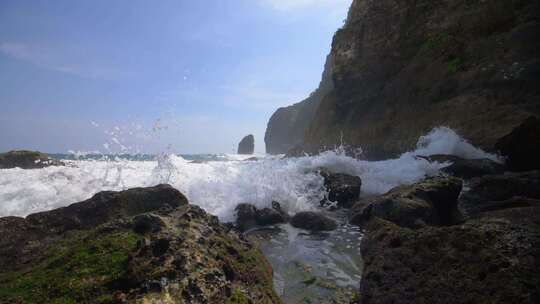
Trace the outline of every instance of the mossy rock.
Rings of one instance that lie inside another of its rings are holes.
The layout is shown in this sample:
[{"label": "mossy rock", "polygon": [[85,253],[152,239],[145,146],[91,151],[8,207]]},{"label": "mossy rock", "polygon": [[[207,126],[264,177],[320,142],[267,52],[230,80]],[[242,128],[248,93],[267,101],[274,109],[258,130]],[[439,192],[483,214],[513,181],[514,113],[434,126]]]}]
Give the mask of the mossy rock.
[{"label": "mossy rock", "polygon": [[[0,218],[0,244],[0,303],[240,303],[282,303],[273,288],[272,269],[257,245],[253,242],[239,235],[197,206],[189,205],[182,194],[168,185],[134,189],[118,193],[108,192],[96,194],[92,199],[64,208],[24,218]],[[150,218],[160,222],[159,229],[137,229],[137,219]],[[68,218],[68,224],[58,225]]]},{"label": "mossy rock", "polygon": [[105,299],[112,299],[112,293],[116,284],[125,277],[129,254],[136,247],[137,235],[131,231],[117,232],[104,235],[91,231],[89,232],[77,232],[67,237],[63,240],[53,245],[45,252],[40,260],[19,271],[0,274],[0,303],[10,303],[21,301],[25,303],[89,303],[96,302],[103,303]]}]

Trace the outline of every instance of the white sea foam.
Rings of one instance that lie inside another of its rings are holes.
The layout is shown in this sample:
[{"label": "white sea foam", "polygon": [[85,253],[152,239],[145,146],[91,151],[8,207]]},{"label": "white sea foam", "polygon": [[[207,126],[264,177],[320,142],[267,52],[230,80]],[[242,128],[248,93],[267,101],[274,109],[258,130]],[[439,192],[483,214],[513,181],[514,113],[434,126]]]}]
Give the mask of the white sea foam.
[{"label": "white sea foam", "polygon": [[487,153],[480,149],[475,147],[470,143],[461,137],[453,130],[447,127],[439,127],[434,129],[426,135],[419,138],[416,150],[411,153],[418,155],[424,155],[424,156],[436,154],[449,154],[459,156],[466,159],[471,159],[486,158],[501,163],[502,159],[496,155]]},{"label": "white sea foam", "polygon": [[324,195],[321,188],[323,182],[321,177],[312,171],[317,168],[325,167],[333,171],[357,175],[361,177],[363,182],[362,191],[364,195],[383,193],[398,185],[412,183],[428,175],[435,175],[446,164],[430,163],[422,159],[417,159],[414,155],[445,154],[452,154],[470,158],[484,157],[494,159],[498,158],[473,147],[448,128],[436,128],[427,135],[421,138],[415,151],[409,152],[396,159],[372,162],[357,160],[335,151],[329,151],[317,156],[285,159],[268,156],[256,161],[243,161],[246,156],[227,155],[223,157],[232,161],[212,161],[204,163],[194,163],[175,155],[162,155],[155,161],[134,161],[119,159],[110,161],[102,160],[87,160],[69,161],[70,166],[30,170],[14,169],[0,170],[0,216],[14,215],[23,216],[40,211],[48,210],[86,199],[97,192],[105,190],[121,190],[133,187],[150,186],[167,182],[182,192],[193,202],[227,222],[234,218],[233,210],[238,203],[249,202],[261,207],[270,205],[272,200],[279,201],[290,212],[313,209]]}]

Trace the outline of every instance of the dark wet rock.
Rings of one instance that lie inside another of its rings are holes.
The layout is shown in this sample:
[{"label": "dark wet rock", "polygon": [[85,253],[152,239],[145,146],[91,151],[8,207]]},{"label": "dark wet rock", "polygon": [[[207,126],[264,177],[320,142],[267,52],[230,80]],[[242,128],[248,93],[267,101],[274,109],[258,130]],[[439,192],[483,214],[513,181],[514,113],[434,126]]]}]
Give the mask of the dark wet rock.
[{"label": "dark wet rock", "polygon": [[506,157],[506,162],[510,169],[514,171],[521,171],[536,170],[540,169],[540,118],[534,117],[529,117],[529,118],[507,135],[498,140],[495,147],[502,155]]},{"label": "dark wet rock", "polygon": [[441,171],[453,176],[468,179],[485,175],[505,173],[506,166],[489,159],[464,159],[456,156],[448,155],[432,155],[427,157],[420,157],[432,162],[444,163],[448,162],[451,164],[441,169]]},{"label": "dark wet rock", "polygon": [[325,170],[321,170],[320,174],[324,179],[324,185],[328,193],[327,199],[332,202],[337,202],[338,207],[350,208],[358,200],[360,193],[362,182],[360,178],[361,177],[338,173],[332,173]]},{"label": "dark wet rock", "polygon": [[256,219],[257,217],[257,209],[254,205],[246,203],[238,204],[235,209],[236,213],[236,224],[240,231],[245,231],[257,225]]},{"label": "dark wet rock", "polygon": [[280,223],[284,223],[288,221],[289,217],[287,213],[281,209],[280,203],[274,201],[272,204],[272,208],[267,208],[257,209],[254,205],[245,203],[238,205],[235,209],[237,216],[236,221],[236,225],[241,232],[246,231],[257,226],[261,226],[272,225]]},{"label": "dark wet rock", "polygon": [[170,210],[189,203],[184,195],[169,185],[157,185],[157,186],[145,188],[133,188],[122,192],[107,191],[99,192],[88,200],[50,211],[37,213],[28,216],[27,221],[34,225],[38,225],[45,228],[52,233],[61,233],[67,230],[80,229],[88,229],[122,217],[130,216],[162,209]]},{"label": "dark wet rock", "polygon": [[152,233],[159,232],[165,225],[164,221],[158,216],[153,214],[147,213],[149,214],[144,214],[138,215],[133,218],[133,227],[134,231],[138,233],[143,234],[151,232]]},{"label": "dark wet rock", "polygon": [[254,136],[250,134],[246,136],[242,139],[238,145],[238,149],[237,153],[240,154],[249,155],[254,153]]},{"label": "dark wet rock", "polygon": [[540,278],[536,272],[540,263],[540,208],[514,208],[484,214],[482,218],[468,221],[461,225],[445,227],[427,227],[415,230],[408,229],[380,219],[373,219],[369,224],[361,244],[361,249],[364,262],[364,270],[360,287],[360,303],[537,303],[540,299]]},{"label": "dark wet rock", "polygon": [[[380,200],[410,199],[417,201],[419,197],[442,206],[448,206],[450,200],[441,204],[450,193],[455,193],[457,185],[454,178],[439,184],[445,177],[426,180],[410,186],[398,187],[382,197],[374,198],[372,204],[359,202],[353,209],[359,208],[358,217],[366,227],[361,246],[364,269],[360,286],[360,303],[537,303],[540,299],[540,278],[535,274],[540,261],[540,212],[539,171],[522,173],[509,173],[502,175],[487,175],[471,179],[467,190],[459,199],[459,207],[467,212],[468,217],[446,222],[439,220],[443,225],[410,226],[404,219],[405,213],[400,209],[395,213],[383,213],[384,216],[372,216],[373,210]],[[456,196],[452,195],[453,208],[438,209],[438,218],[454,219]],[[428,189],[428,193],[416,192],[415,188]]]},{"label": "dark wet rock", "polygon": [[51,159],[47,154],[35,151],[18,150],[0,154],[0,169],[8,169],[17,167],[23,169],[35,169],[42,168],[50,166],[63,166],[64,164],[57,160]]},{"label": "dark wet rock", "polygon": [[280,203],[276,201],[272,201],[271,204],[272,209],[278,212],[279,213],[287,220],[289,219],[289,217],[288,213],[284,210],[282,208]]},{"label": "dark wet rock", "polygon": [[283,214],[276,210],[271,208],[262,208],[264,209],[257,210],[257,214],[256,219],[257,224],[261,226],[277,224],[286,222],[286,218],[283,215]]},{"label": "dark wet rock", "polygon": [[540,199],[529,198],[525,197],[516,196],[509,199],[502,200],[498,201],[491,201],[486,204],[484,204],[478,208],[478,212],[487,212],[513,208],[534,207],[540,207]]},{"label": "dark wet rock", "polygon": [[540,171],[529,171],[531,172],[513,173],[508,173],[500,175],[488,175],[481,177],[472,179],[468,186],[469,190],[463,193],[459,200],[459,207],[472,217],[480,212],[487,210],[493,210],[494,206],[508,204],[509,202],[504,203],[504,201],[513,200],[524,200],[521,198],[540,199]]},{"label": "dark wet rock", "polygon": [[[54,210],[25,218],[9,217],[0,219],[0,303],[111,303],[116,301],[136,303],[282,303],[272,288],[272,269],[256,245],[219,222],[216,217],[208,214],[201,208],[188,204],[183,195],[169,186],[162,185],[158,187],[133,189],[121,192],[101,192],[91,199],[60,210]],[[64,225],[60,230],[58,223],[68,220],[78,225]]]},{"label": "dark wet rock", "polygon": [[338,227],[336,221],[326,216],[320,212],[316,212],[307,211],[303,212],[300,212],[294,215],[291,220],[291,225],[295,227],[313,231],[327,231],[334,230]]},{"label": "dark wet rock", "polygon": [[432,177],[412,185],[400,186],[393,189],[383,195],[364,199],[356,203],[350,211],[350,222],[354,224],[362,226],[366,224],[371,218],[376,217],[391,221],[401,226],[413,228],[422,227],[426,225],[449,225],[457,222],[461,220],[461,216],[457,208],[457,200],[462,188],[462,184],[461,180],[453,177]]}]

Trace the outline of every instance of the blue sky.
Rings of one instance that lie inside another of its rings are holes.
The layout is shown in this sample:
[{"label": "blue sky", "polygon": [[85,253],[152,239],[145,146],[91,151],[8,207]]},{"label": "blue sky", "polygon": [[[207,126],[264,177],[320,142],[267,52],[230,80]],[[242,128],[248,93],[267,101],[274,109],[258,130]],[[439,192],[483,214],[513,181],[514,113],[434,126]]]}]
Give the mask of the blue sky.
[{"label": "blue sky", "polygon": [[264,133],[269,117],[278,107],[295,103],[306,97],[318,85],[326,55],[329,51],[333,33],[343,24],[351,0],[189,0],[161,1],[105,0],[79,1],[66,0],[44,1],[1,0],[0,6],[0,151],[25,148],[51,152],[84,151],[154,153],[168,150],[178,153],[229,153],[243,136],[250,133],[256,135],[256,152],[264,152]]}]

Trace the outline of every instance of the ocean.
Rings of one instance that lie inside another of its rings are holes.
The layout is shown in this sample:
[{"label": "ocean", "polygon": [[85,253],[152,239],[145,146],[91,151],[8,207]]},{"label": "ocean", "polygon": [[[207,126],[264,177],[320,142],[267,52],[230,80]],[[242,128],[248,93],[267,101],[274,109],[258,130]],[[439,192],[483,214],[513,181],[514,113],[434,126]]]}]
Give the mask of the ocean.
[{"label": "ocean", "polygon": [[[319,155],[294,158],[281,158],[283,156],[216,154],[182,155],[170,154],[146,155],[51,154],[55,158],[63,160],[68,166],[30,170],[14,169],[0,169],[0,216],[25,216],[32,213],[53,209],[86,199],[103,190],[122,190],[134,187],[142,187],[165,183],[170,184],[187,196],[191,203],[196,204],[227,222],[234,220],[234,207],[240,203],[251,203],[259,207],[267,207],[275,199],[290,213],[316,208],[320,199],[324,197],[323,179],[314,171],[322,166],[332,171],[360,176],[362,180],[362,196],[381,194],[398,185],[414,183],[425,176],[436,175],[445,164],[431,163],[414,156],[418,155],[451,154],[468,158],[489,158],[497,161],[497,157],[474,147],[449,128],[439,127],[419,139],[416,150],[402,154],[399,158],[373,162],[354,159],[348,156],[340,149],[325,152]],[[246,160],[254,156],[258,160]]]}]

